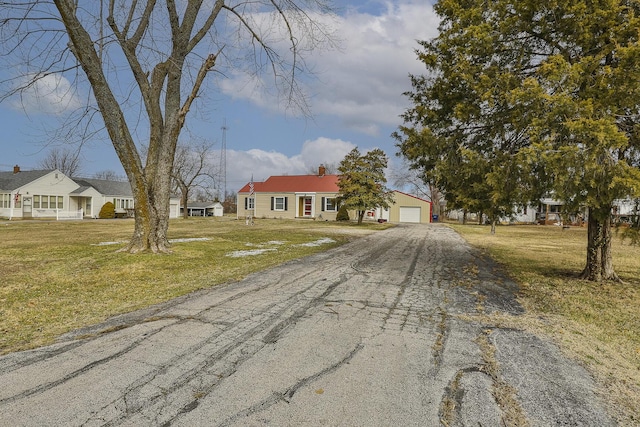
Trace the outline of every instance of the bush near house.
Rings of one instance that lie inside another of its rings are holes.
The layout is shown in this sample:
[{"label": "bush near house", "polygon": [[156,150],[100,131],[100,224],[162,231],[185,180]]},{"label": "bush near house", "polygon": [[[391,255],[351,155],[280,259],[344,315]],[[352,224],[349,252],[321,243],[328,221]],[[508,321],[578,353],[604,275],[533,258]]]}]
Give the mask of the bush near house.
[{"label": "bush near house", "polygon": [[111,202],[106,202],[102,207],[99,213],[99,218],[102,219],[111,219],[115,218],[115,207],[113,203]]},{"label": "bush near house", "polygon": [[350,219],[347,209],[346,205],[341,205],[339,209],[336,218],[337,221],[349,221]]}]

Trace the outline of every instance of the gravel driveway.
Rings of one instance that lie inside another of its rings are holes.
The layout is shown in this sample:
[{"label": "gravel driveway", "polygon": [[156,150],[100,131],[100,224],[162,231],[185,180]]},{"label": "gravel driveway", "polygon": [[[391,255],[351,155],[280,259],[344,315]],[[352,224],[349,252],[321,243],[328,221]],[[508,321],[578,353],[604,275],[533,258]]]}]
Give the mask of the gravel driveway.
[{"label": "gravel driveway", "polygon": [[409,426],[615,426],[594,393],[594,383],[585,371],[561,355],[553,344],[525,332],[476,323],[474,315],[495,312],[521,313],[521,309],[514,297],[515,285],[501,275],[496,267],[473,250],[451,229],[437,224],[396,227],[355,240],[347,245],[252,275],[243,281],[202,291],[150,309],[115,318],[106,323],[66,335],[56,345],[0,357],[0,426],[9,426]]}]

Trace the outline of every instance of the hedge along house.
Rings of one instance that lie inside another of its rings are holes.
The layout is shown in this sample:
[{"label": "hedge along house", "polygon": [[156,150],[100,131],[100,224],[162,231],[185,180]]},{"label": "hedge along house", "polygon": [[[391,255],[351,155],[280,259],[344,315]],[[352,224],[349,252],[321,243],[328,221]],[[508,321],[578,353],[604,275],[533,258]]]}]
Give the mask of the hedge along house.
[{"label": "hedge along house", "polygon": [[[335,220],[338,209],[337,199],[340,193],[338,185],[338,175],[326,175],[324,166],[320,166],[317,175],[270,176],[265,182],[249,182],[237,192],[237,218],[251,217],[278,218],[286,218],[290,219],[303,218],[325,220]],[[250,190],[253,185],[253,194]]]},{"label": "hedge along house", "polygon": [[[0,217],[11,219],[30,219],[34,218],[67,219],[97,218],[101,208],[106,202],[113,202],[116,210],[120,216],[131,216],[134,206],[131,188],[128,182],[68,177],[59,170],[49,170],[21,171],[19,166],[15,166],[12,172],[0,172]],[[179,199],[171,198],[171,218],[177,218],[179,210]]]}]

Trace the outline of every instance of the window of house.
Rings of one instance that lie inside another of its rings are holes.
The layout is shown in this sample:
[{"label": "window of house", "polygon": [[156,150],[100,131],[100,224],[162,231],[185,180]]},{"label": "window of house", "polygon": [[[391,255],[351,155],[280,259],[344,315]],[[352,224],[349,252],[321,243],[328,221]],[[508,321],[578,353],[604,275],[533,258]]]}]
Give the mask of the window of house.
[{"label": "window of house", "polygon": [[5,194],[0,194],[0,208],[7,208],[9,207],[8,202],[10,201],[10,197],[6,197],[11,195]]},{"label": "window of house", "polygon": [[287,197],[281,197],[283,196],[279,197],[272,197],[271,200],[271,210],[280,211],[286,211],[287,209]]},{"label": "window of house", "polygon": [[15,208],[21,208],[22,206],[22,195],[20,194],[16,194],[14,202]]},{"label": "window of house", "polygon": [[254,209],[255,207],[255,198],[253,197],[246,197],[245,200],[245,209]]},{"label": "window of house", "polygon": [[337,202],[336,198],[323,198],[323,210],[328,211],[337,211]]},{"label": "window of house", "polygon": [[[33,209],[63,209],[64,205],[63,201],[65,197],[61,196],[37,195],[33,195]],[[16,203],[15,207],[21,207],[21,200],[22,196],[20,195]]]},{"label": "window of house", "polygon": [[117,209],[121,210],[133,208],[133,200],[131,199],[126,199],[114,198],[113,200],[114,208]]}]

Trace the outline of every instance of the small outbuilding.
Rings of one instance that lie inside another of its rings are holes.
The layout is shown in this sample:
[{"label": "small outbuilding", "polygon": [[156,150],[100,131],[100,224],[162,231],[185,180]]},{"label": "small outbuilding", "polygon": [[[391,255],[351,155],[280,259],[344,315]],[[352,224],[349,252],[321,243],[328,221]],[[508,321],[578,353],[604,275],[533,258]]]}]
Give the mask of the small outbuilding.
[{"label": "small outbuilding", "polygon": [[[223,216],[223,205],[219,202],[191,202],[187,203],[188,216],[210,216],[219,217]],[[181,212],[183,212],[185,208],[181,208]]]}]

